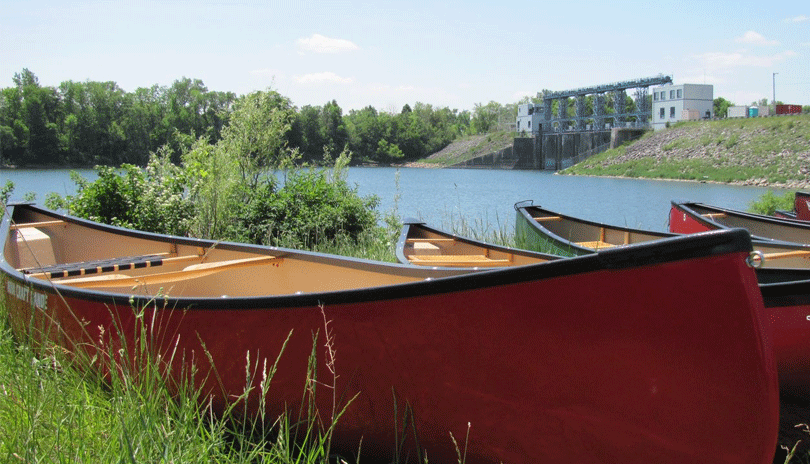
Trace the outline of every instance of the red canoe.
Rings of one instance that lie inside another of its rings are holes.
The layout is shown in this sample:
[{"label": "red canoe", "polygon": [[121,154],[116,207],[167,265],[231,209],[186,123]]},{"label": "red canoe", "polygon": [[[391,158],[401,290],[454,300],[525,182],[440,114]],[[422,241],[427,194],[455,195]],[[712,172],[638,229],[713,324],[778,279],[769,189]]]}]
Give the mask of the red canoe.
[{"label": "red canoe", "polygon": [[676,233],[691,233],[735,227],[743,228],[749,231],[755,240],[764,241],[777,241],[800,244],[810,251],[810,223],[776,217],[744,212],[693,202],[672,201],[670,212],[669,225],[670,231]]},{"label": "red canoe", "polygon": [[[337,424],[333,449],[354,452],[362,441],[363,459],[393,459],[396,413],[409,405],[419,443],[431,462],[456,462],[456,451],[451,438],[470,437],[465,462],[545,462],[770,463],[775,452],[778,423],[778,387],[769,332],[754,271],[745,264],[751,250],[750,235],[740,230],[714,232],[607,250],[583,257],[477,272],[427,269],[283,249],[156,235],[100,225],[27,205],[13,205],[2,219],[3,252],[0,260],[7,308],[18,336],[29,326],[69,350],[98,350],[97,342],[134,344],[135,307],[146,308],[143,317],[155,323],[150,341],[154,352],[196,362],[198,385],[218,409],[245,389],[246,354],[261,367],[265,358],[270,366],[289,337],[268,391],[267,412],[298,411],[305,387],[308,358],[317,336],[318,372],[328,372],[322,352],[326,318],[336,351],[338,398],[355,398]],[[332,394],[327,391],[316,400],[322,415],[330,415]],[[257,388],[261,374],[249,385]]]}]

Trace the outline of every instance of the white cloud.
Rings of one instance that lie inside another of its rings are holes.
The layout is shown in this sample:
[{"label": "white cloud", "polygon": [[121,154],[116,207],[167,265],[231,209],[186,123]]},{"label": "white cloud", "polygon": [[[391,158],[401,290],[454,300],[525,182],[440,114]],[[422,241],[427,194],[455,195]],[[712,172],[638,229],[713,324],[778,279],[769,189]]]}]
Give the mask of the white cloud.
[{"label": "white cloud", "polygon": [[791,57],[796,56],[796,53],[790,50],[770,55],[756,55],[750,54],[745,50],[731,53],[717,52],[710,52],[695,56],[696,59],[703,63],[704,66],[711,69],[721,69],[739,67],[770,67],[779,62]]},{"label": "white cloud", "polygon": [[298,39],[297,43],[300,50],[318,53],[322,53],[331,54],[347,52],[359,49],[359,47],[351,41],[343,39],[338,39],[326,37],[319,34],[313,34],[311,37],[307,38]]},{"label": "white cloud", "polygon": [[747,31],[744,35],[735,39],[736,42],[741,43],[745,43],[749,44],[771,46],[780,44],[775,40],[770,40],[766,38],[760,34],[754,31]]},{"label": "white cloud", "polygon": [[804,22],[810,20],[810,17],[803,15],[793,17],[784,19],[784,22],[795,23]]},{"label": "white cloud", "polygon": [[350,84],[355,81],[351,78],[344,78],[332,72],[322,72],[320,73],[313,73],[295,77],[295,81],[301,84],[316,84],[327,83],[346,84]]}]

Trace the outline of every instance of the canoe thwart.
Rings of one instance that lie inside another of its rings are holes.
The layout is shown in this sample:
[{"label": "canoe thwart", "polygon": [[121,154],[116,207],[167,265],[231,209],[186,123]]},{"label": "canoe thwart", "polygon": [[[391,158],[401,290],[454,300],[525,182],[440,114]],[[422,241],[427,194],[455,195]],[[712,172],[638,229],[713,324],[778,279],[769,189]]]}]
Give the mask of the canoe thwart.
[{"label": "canoe thwart", "polygon": [[614,247],[614,244],[608,243],[602,240],[596,240],[598,241],[593,241],[575,242],[575,244],[581,247],[595,249],[600,249]]},{"label": "canoe thwart", "polygon": [[34,228],[47,227],[57,226],[62,225],[66,225],[68,222],[61,220],[53,220],[49,221],[45,221],[30,223],[11,224],[10,229],[14,230],[32,227]]},{"label": "canoe thwart", "polygon": [[723,218],[727,217],[727,213],[706,213],[701,215],[702,216],[710,219],[717,218]]},{"label": "canoe thwart", "polygon": [[510,259],[496,259],[490,258],[484,255],[412,255],[407,258],[413,263],[416,264],[440,266],[475,266],[498,265],[502,265],[510,263]]},{"label": "canoe thwart", "polygon": [[446,243],[455,242],[455,239],[449,238],[410,238],[406,239],[406,243]]},{"label": "canoe thwart", "polygon": [[539,217],[533,217],[534,220],[539,222],[550,221],[558,221],[562,219],[560,216],[543,216]]},{"label": "canoe thwart", "polygon": [[778,259],[794,258],[799,257],[810,257],[810,250],[797,250],[795,251],[784,252],[772,253],[765,253],[763,257],[767,260]]}]

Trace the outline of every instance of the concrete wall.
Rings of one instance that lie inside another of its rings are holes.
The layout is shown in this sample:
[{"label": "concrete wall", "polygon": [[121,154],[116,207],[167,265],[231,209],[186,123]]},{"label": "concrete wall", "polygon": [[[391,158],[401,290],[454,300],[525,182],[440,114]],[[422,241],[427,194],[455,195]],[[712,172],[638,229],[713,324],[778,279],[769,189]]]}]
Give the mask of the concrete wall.
[{"label": "concrete wall", "polygon": [[520,169],[557,170],[564,169],[608,148],[612,148],[620,145],[626,141],[640,137],[645,131],[639,129],[615,128],[609,131],[554,133],[545,133],[540,137],[522,137],[513,139],[513,145],[497,152],[481,156],[456,165],[453,167],[508,169]]}]

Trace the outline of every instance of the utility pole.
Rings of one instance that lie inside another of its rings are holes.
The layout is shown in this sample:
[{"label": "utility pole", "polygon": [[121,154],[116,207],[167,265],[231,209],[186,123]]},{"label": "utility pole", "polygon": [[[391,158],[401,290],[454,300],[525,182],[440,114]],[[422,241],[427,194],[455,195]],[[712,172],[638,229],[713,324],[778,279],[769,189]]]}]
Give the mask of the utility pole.
[{"label": "utility pole", "polygon": [[776,105],[775,94],[775,76],[779,73],[773,73],[773,99],[772,101],[774,105]]}]

